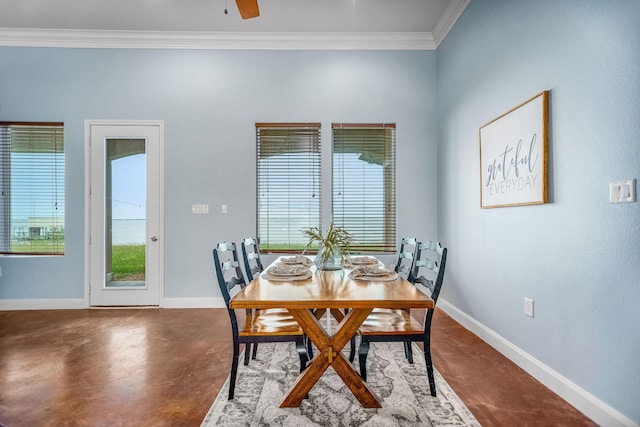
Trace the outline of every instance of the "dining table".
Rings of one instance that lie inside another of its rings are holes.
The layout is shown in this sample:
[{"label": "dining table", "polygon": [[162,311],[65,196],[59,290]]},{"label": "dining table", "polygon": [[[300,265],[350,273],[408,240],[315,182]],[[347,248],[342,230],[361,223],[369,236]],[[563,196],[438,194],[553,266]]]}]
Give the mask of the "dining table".
[{"label": "dining table", "polygon": [[[230,306],[235,309],[287,309],[298,323],[303,331],[318,349],[310,363],[300,374],[280,403],[280,407],[298,407],[330,365],[364,408],[381,408],[381,402],[342,353],[343,349],[372,311],[377,308],[401,309],[434,307],[433,300],[411,283],[391,271],[385,276],[354,275],[354,269],[361,268],[352,263],[339,270],[320,270],[311,264],[306,273],[293,276],[274,276],[269,268],[255,278],[230,300]],[[329,312],[339,322],[335,328],[324,328],[317,313]],[[293,258],[280,257],[271,265],[280,266],[284,260]]]}]

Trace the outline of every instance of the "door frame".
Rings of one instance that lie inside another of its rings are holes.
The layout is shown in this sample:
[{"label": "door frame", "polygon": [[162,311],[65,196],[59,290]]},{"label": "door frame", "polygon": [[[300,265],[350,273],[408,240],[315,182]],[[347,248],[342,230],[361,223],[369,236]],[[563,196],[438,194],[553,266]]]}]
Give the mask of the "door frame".
[{"label": "door frame", "polygon": [[159,190],[158,201],[158,225],[160,232],[159,250],[158,291],[159,307],[164,307],[165,284],[164,275],[164,261],[165,257],[164,236],[164,120],[91,120],[84,120],[84,145],[85,179],[84,240],[84,295],[85,307],[92,308],[90,299],[91,285],[91,247],[90,243],[91,231],[91,187],[92,163],[90,143],[92,126],[146,126],[157,127],[159,132],[158,163],[159,172],[158,181]]}]

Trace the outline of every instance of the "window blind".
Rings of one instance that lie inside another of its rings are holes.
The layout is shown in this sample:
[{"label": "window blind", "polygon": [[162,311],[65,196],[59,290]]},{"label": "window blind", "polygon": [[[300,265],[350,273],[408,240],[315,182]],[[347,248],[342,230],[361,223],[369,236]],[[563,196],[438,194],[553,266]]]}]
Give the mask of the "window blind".
[{"label": "window blind", "polygon": [[320,123],[256,123],[257,155],[257,234],[261,250],[274,252],[298,251],[304,249],[308,240],[300,230],[311,227],[319,227],[321,206],[320,201],[320,170],[321,166],[320,145]]},{"label": "window blind", "polygon": [[7,254],[38,255],[64,255],[65,192],[64,173],[65,165],[63,123],[38,123],[0,122],[0,253]]},{"label": "window blind", "polygon": [[332,124],[333,154],[333,222],[350,232],[354,238],[353,250],[361,252],[396,252],[396,208],[395,185],[395,124]]}]

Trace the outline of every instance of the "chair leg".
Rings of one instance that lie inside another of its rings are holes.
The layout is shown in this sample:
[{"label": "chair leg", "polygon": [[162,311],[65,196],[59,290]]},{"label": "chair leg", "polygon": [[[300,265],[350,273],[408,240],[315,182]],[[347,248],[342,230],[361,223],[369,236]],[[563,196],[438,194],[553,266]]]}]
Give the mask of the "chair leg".
[{"label": "chair leg", "polygon": [[432,360],[430,350],[430,341],[429,337],[425,337],[424,344],[424,352],[428,378],[431,396],[436,397],[436,390]]},{"label": "chair leg", "polygon": [[295,342],[297,351],[300,359],[300,372],[302,373],[306,367],[307,361],[308,361],[307,348],[304,342],[304,338],[300,337],[298,337]]},{"label": "chair leg", "polygon": [[[248,365],[249,363],[250,356],[251,350],[251,343],[247,343],[245,344],[244,361],[244,365]],[[254,342],[254,346],[256,345]]]},{"label": "chair leg", "polygon": [[[296,338],[295,345],[296,343],[296,349],[299,355],[300,361],[300,374],[306,369],[307,362],[311,360],[311,356],[308,355],[311,350],[311,342],[305,334],[304,336]],[[309,398],[308,394],[304,396],[306,400]]]},{"label": "chair leg", "polygon": [[361,341],[360,343],[358,355],[360,370],[360,375],[365,382],[366,380],[366,361],[369,349],[369,341],[363,338],[365,337],[361,337]]},{"label": "chair leg", "polygon": [[410,364],[413,364],[413,356],[411,342],[411,341],[406,340],[408,341],[404,341],[404,345],[405,353],[407,359]]},{"label": "chair leg", "polygon": [[354,335],[350,340],[350,344],[349,361],[352,362],[353,362],[355,358],[356,344],[356,336]]},{"label": "chair leg", "polygon": [[311,340],[305,335],[304,337],[305,343],[306,341],[307,353],[308,359],[309,361],[313,359],[313,345]]},{"label": "chair leg", "polygon": [[252,358],[254,360],[256,359],[257,355],[258,343],[256,342],[257,343],[253,343]]},{"label": "chair leg", "polygon": [[233,348],[232,364],[230,378],[229,391],[228,398],[229,400],[233,399],[237,374],[238,363],[239,353],[239,342],[234,339]]}]

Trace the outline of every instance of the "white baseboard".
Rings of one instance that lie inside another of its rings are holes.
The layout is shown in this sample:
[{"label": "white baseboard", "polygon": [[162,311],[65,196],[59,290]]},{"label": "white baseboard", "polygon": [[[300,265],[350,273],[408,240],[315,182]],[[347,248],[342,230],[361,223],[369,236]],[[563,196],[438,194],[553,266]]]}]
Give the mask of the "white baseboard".
[{"label": "white baseboard", "polygon": [[50,299],[0,299],[0,311],[23,310],[37,310],[70,309],[82,309],[87,308],[87,306],[84,298],[70,299],[52,298]]},{"label": "white baseboard", "polygon": [[459,323],[465,327],[546,386],[599,425],[611,427],[638,427],[638,425],[618,411],[589,393],[568,379],[522,350],[445,300],[439,298],[438,307]]},{"label": "white baseboard", "polygon": [[[84,298],[72,299],[62,299],[53,298],[49,299],[0,299],[0,311],[25,310],[44,310],[67,309],[83,309],[90,308],[87,302]],[[225,304],[222,297],[213,297],[211,298],[164,298],[161,304],[161,308],[224,308]]]},{"label": "white baseboard", "polygon": [[210,298],[164,298],[161,304],[161,307],[166,308],[224,308],[225,306],[224,299],[221,297],[212,297]]}]

